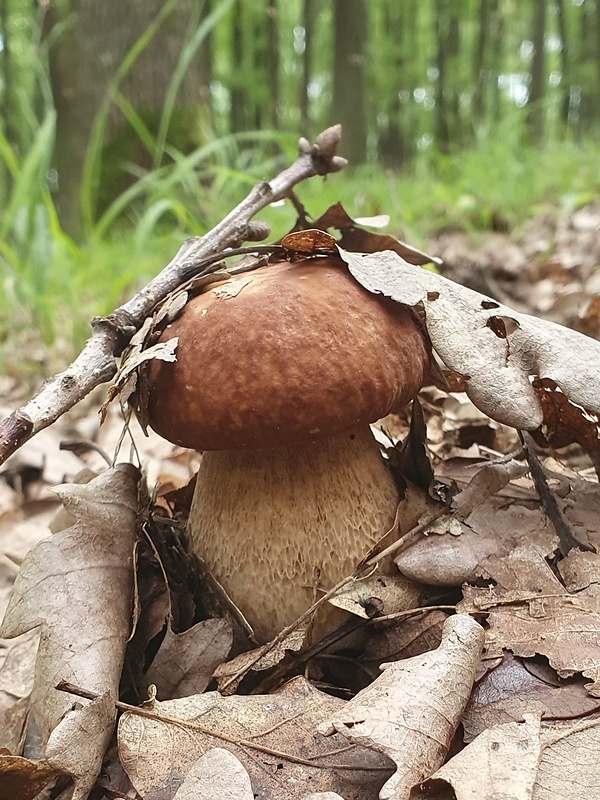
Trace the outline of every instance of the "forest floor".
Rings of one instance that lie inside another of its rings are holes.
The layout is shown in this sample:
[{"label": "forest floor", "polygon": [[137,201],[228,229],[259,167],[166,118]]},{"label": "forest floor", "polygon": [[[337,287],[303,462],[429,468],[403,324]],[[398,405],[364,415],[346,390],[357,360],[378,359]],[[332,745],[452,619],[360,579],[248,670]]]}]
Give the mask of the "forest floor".
[{"label": "forest floor", "polygon": [[[280,692],[277,706],[267,719],[253,706],[257,724],[243,724],[230,708],[222,710],[234,752],[263,798],[301,800],[312,791],[335,792],[345,800],[371,800],[396,767],[392,797],[402,797],[440,766],[441,760],[425,752],[424,738],[443,740],[452,755],[436,782],[424,785],[410,797],[447,798],[450,784],[459,800],[475,787],[487,797],[516,781],[521,797],[590,798],[600,781],[588,756],[600,747],[600,674],[597,655],[600,645],[599,558],[590,548],[600,552],[600,491],[594,467],[600,463],[597,420],[592,416],[579,444],[564,440],[565,448],[540,450],[545,479],[567,524],[584,549],[565,553],[555,531],[556,515],[539,496],[540,482],[530,476],[517,431],[490,420],[463,395],[428,386],[420,395],[427,427],[427,445],[437,484],[463,499],[446,525],[430,525],[430,534],[397,556],[400,570],[423,588],[420,605],[441,607],[411,616],[398,607],[395,627],[375,632],[357,661],[367,680],[348,686],[343,669],[337,679],[343,698],[362,688],[355,701],[322,706],[299,677]],[[519,312],[557,322],[600,340],[600,200],[573,210],[551,209],[530,219],[518,231],[470,235],[457,228],[442,230],[429,240],[427,252],[443,259],[441,274]],[[51,487],[78,479],[82,470],[102,471],[107,461],[137,459],[144,466],[149,488],[159,486],[158,497],[185,486],[196,472],[198,457],[153,435],[145,436],[134,420],[125,432],[121,412],[114,407],[101,427],[97,413],[106,396],[100,388],[57,423],[31,440],[0,469],[0,616],[4,613],[19,569],[28,551],[44,538],[61,505]],[[121,727],[118,754],[113,744],[95,796],[161,798],[166,774],[178,790],[193,763],[213,750],[214,740],[185,731],[170,738],[167,770],[157,766],[153,738],[141,743],[139,729]],[[0,643],[0,713],[4,719],[0,746],[22,753],[24,716],[33,681],[35,649],[30,633]],[[332,724],[338,746],[320,744],[316,751],[322,763],[345,742],[364,768],[345,769],[309,766],[293,720],[300,717],[304,733]],[[418,658],[418,680],[409,699],[394,688],[373,689],[381,662]],[[202,763],[195,787],[216,769],[235,798],[253,797],[236,764],[226,760]],[[485,651],[480,660],[476,632],[444,628],[448,605],[469,613],[485,626]],[[7,416],[24,398],[20,381],[4,379],[0,386],[0,416]],[[385,419],[383,428],[395,441],[407,438],[409,421],[402,416]],[[399,734],[385,705],[411,718],[402,748],[393,743]],[[255,737],[282,755],[262,756],[259,766],[248,742]],[[206,630],[192,644],[192,662],[206,664]],[[435,706],[445,717],[462,723],[456,736],[431,718]],[[188,680],[188,695],[199,697],[209,679]],[[459,684],[464,677],[467,696],[460,703],[448,687]],[[276,778],[265,766],[269,758],[286,762]],[[179,699],[167,710],[170,715],[183,718],[188,712]],[[416,488],[417,502],[430,509],[426,487]],[[463,652],[453,651],[452,636],[464,642]],[[0,754],[0,790],[7,770]],[[227,660],[227,650],[211,662],[213,667]],[[503,475],[490,481],[490,464]],[[20,787],[31,786],[23,771]],[[468,489],[478,487],[476,500],[469,496]],[[572,752],[568,756],[560,749],[565,742]]]}]

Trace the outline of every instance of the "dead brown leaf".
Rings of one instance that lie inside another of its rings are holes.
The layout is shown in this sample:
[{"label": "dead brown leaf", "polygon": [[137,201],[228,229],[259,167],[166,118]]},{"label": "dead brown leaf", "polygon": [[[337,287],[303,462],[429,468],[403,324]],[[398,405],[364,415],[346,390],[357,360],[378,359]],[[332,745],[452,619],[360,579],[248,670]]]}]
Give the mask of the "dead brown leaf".
[{"label": "dead brown leaf", "polygon": [[165,800],[173,797],[196,761],[215,746],[224,747],[236,756],[248,772],[254,793],[267,800],[297,800],[300,787],[309,787],[317,791],[338,791],[347,800],[374,799],[380,786],[391,771],[390,762],[385,757],[348,742],[343,736],[324,737],[316,732],[317,727],[329,719],[344,705],[343,701],[321,693],[302,678],[296,678],[274,695],[245,697],[223,697],[214,692],[151,705],[154,712],[180,720],[176,724],[141,717],[131,713],[124,714],[119,722],[118,737],[121,760],[135,788],[147,800]]},{"label": "dead brown leaf", "polygon": [[491,309],[489,298],[432,272],[415,268],[392,251],[384,251],[373,255],[348,252],[339,248],[340,255],[357,281],[371,292],[384,294],[399,302],[414,306],[421,304],[425,310],[427,329],[434,349],[446,367],[468,377],[467,392],[473,403],[492,418],[518,429],[534,430],[543,422],[543,410],[529,377],[551,378],[571,401],[591,411],[600,412],[600,383],[597,365],[600,360],[600,343],[567,328],[518,312],[494,302]]},{"label": "dead brown leaf", "polygon": [[[457,607],[462,611],[475,612],[487,611],[489,628],[486,632],[486,653],[490,658],[501,656],[504,648],[522,657],[531,657],[537,654],[544,655],[563,678],[579,672],[594,682],[585,686],[593,696],[600,696],[600,665],[598,658],[600,643],[600,584],[594,583],[570,594],[555,576],[541,554],[530,546],[521,546],[505,557],[490,557],[481,564],[481,573],[495,581],[494,585],[486,588],[464,586],[464,601]],[[597,555],[589,554],[590,560],[599,559]]]},{"label": "dead brown leaf", "polygon": [[187,774],[183,783],[174,796],[174,800],[232,800],[255,800],[249,776],[242,763],[228,750],[221,748],[213,748],[198,759]]},{"label": "dead brown leaf", "polygon": [[470,742],[486,729],[510,722],[522,722],[526,712],[538,713],[546,720],[577,719],[600,709],[600,701],[587,693],[582,680],[561,681],[554,673],[554,682],[543,680],[526,667],[522,660],[506,653],[500,665],[489,671],[475,687],[462,721],[465,741]]},{"label": "dead brown leaf", "polygon": [[0,753],[0,797],[9,800],[34,800],[46,786],[53,784],[59,774],[46,763],[38,763],[22,757]]},{"label": "dead brown leaf", "polygon": [[425,791],[444,781],[453,788],[457,800],[499,797],[515,800],[588,800],[598,796],[600,789],[597,755],[600,744],[600,721],[596,719],[581,723],[557,725],[546,728],[540,726],[539,716],[526,714],[524,723],[509,723],[484,731],[466,748],[440,769],[425,786]]},{"label": "dead brown leaf", "polygon": [[196,624],[191,628],[179,634],[174,633],[169,625],[164,639],[146,675],[147,681],[157,686],[157,699],[174,699],[203,692],[210,681],[216,667],[225,661],[233,642],[233,634],[230,623],[223,619],[210,619]]},{"label": "dead brown leaf", "polygon": [[[41,634],[28,725],[40,738],[41,750],[52,734],[54,745],[48,744],[48,751],[56,752],[56,747],[69,755],[68,769],[77,762],[75,798],[86,797],[96,778],[111,734],[126,642],[130,626],[133,580],[133,546],[137,530],[139,472],[132,465],[122,464],[105,472],[87,485],[72,484],[58,487],[57,492],[76,521],[72,527],[41,542],[27,555],[17,579],[0,634],[9,639],[41,625]],[[63,679],[101,693],[107,693],[110,722],[106,719],[106,708],[96,716],[98,705],[88,705],[62,719],[73,703],[72,697],[54,688]],[[53,763],[62,769],[60,760]]]},{"label": "dead brown leaf", "polygon": [[441,644],[436,650],[405,660],[384,665],[384,673],[340,710],[331,720],[329,729],[341,733],[349,740],[386,754],[396,762],[397,771],[381,790],[379,797],[383,800],[408,800],[411,789],[438,768],[443,762],[469,697],[483,646],[484,632],[480,625],[467,615],[456,615],[446,620]]}]

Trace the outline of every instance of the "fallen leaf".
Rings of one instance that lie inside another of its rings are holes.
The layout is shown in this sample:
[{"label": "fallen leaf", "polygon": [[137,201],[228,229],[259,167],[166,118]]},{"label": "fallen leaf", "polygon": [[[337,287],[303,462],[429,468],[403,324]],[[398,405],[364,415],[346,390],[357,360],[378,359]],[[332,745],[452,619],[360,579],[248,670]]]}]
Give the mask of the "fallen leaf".
[{"label": "fallen leaf", "polygon": [[44,788],[54,783],[59,774],[46,763],[38,763],[22,757],[0,753],[0,797],[9,800],[35,800]]},{"label": "fallen leaf", "polygon": [[536,713],[546,720],[575,719],[600,710],[600,701],[586,693],[583,681],[574,679],[563,681],[554,674],[554,682],[550,683],[533,674],[520,659],[506,652],[502,661],[496,668],[489,670],[475,687],[462,720],[465,741],[470,742],[486,729],[510,722],[522,722],[526,713]]},{"label": "fallen leaf", "polygon": [[469,697],[480,658],[485,633],[478,623],[467,615],[460,614],[448,618],[444,626],[442,642],[436,650],[406,660],[383,665],[383,674],[350,701],[331,719],[327,730],[343,734],[348,740],[386,754],[395,762],[397,770],[380,791],[380,800],[408,800],[411,788],[433,773],[443,762]]},{"label": "fallen leaf", "polygon": [[[139,472],[131,464],[122,464],[108,470],[86,485],[65,485],[55,489],[76,521],[73,526],[39,543],[26,557],[19,575],[0,631],[0,635],[11,638],[41,625],[41,632],[28,727],[39,735],[42,748],[73,703],[73,697],[54,688],[61,681],[67,681],[96,692],[108,694],[111,720],[110,725],[103,722],[93,730],[94,706],[84,704],[75,715],[81,715],[81,722],[69,721],[61,730],[73,730],[69,745],[73,758],[79,759],[75,797],[85,797],[95,780],[111,734],[126,642],[129,633],[133,582],[132,556],[137,527]],[[78,725],[87,732],[85,743],[77,729]]]},{"label": "fallen leaf", "polygon": [[[556,577],[540,553],[530,546],[522,546],[503,558],[491,557],[481,564],[481,573],[494,580],[495,585],[484,588],[464,586],[464,599],[458,606],[458,610],[472,612],[488,611],[488,629],[486,633],[486,653],[488,657],[501,656],[505,648],[522,657],[531,657],[537,654],[546,656],[561,677],[568,677],[579,672],[594,682],[585,686],[593,696],[600,696],[600,666],[598,659],[600,644],[600,585],[595,582],[576,592],[569,593]],[[598,555],[588,554],[598,560]],[[600,575],[600,564],[596,571]]]},{"label": "fallen leaf", "polygon": [[171,722],[145,718],[127,711],[119,721],[118,738],[121,760],[136,790],[147,800],[170,800],[183,783],[187,774],[197,760],[215,746],[224,747],[237,757],[249,774],[254,793],[264,800],[296,800],[302,787],[318,791],[338,791],[347,800],[362,800],[374,797],[391,770],[391,764],[387,758],[348,742],[343,736],[323,737],[315,729],[345,705],[343,701],[320,692],[302,678],[296,678],[273,695],[223,697],[215,692],[169,701],[152,703],[151,710],[158,715],[171,717]]},{"label": "fallen leaf", "polygon": [[173,699],[203,692],[210,681],[216,667],[225,661],[233,642],[233,633],[229,623],[222,619],[210,619],[196,624],[191,628],[179,634],[173,632],[170,626],[146,675],[148,682],[157,685],[157,699]]},{"label": "fallen leaf", "polygon": [[473,800],[477,798],[506,798],[512,800],[588,800],[598,796],[600,789],[597,755],[600,744],[600,723],[597,719],[579,723],[541,727],[538,716],[526,714],[524,723],[511,723],[493,728],[482,733],[467,747],[436,772],[423,788],[427,790],[447,783],[453,788],[456,800]]},{"label": "fallen leaf", "polygon": [[352,275],[368,290],[411,306],[422,305],[425,310],[427,329],[434,349],[446,367],[467,377],[467,393],[474,404],[492,418],[518,429],[534,430],[543,422],[542,407],[530,380],[531,376],[552,379],[571,401],[591,411],[600,412],[600,400],[598,364],[600,360],[600,343],[568,328],[518,312],[500,304],[493,308],[487,307],[489,298],[432,272],[415,268],[392,251],[370,254],[352,253],[338,248]]},{"label": "fallen leaf", "polygon": [[249,776],[242,763],[228,750],[221,748],[213,748],[198,759],[187,774],[183,783],[174,796],[174,800],[235,800],[254,800],[255,796],[252,790]]},{"label": "fallen leaf", "polygon": [[380,614],[389,614],[414,608],[422,591],[421,587],[399,575],[393,575],[373,574],[362,580],[357,580],[336,594],[329,602],[334,606],[349,612],[364,619],[370,619],[373,615],[368,613],[367,604],[374,599],[381,602]]}]

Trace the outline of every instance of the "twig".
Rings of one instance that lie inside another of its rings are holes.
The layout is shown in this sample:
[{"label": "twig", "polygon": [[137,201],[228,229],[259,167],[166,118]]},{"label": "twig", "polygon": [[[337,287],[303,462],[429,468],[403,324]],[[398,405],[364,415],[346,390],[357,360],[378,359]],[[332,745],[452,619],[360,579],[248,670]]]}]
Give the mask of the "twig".
[{"label": "twig", "polygon": [[542,506],[555,529],[559,539],[559,546],[562,556],[566,556],[571,549],[579,549],[590,552],[596,552],[595,548],[587,542],[580,541],[577,537],[559,506],[554,494],[550,488],[542,466],[535,452],[535,447],[533,439],[530,434],[525,431],[520,431],[532,479],[540,496]]},{"label": "twig", "polygon": [[189,239],[184,243],[175,257],[158,276],[127,302],[105,318],[97,318],[92,321],[92,334],[80,354],[67,369],[44,382],[38,392],[31,400],[0,423],[0,465],[34,435],[57,420],[99,385],[112,379],[116,372],[115,356],[121,352],[155,306],[186,279],[200,260],[228,248],[235,248],[245,241],[264,237],[269,234],[264,224],[251,222],[252,217],[266,206],[289,195],[294,186],[308,178],[338,171],[346,165],[346,160],[335,155],[341,139],[341,127],[337,125],[323,131],[312,146],[302,138],[299,143],[299,156],[293,164],[270,181],[264,181],[255,185],[247,197],[214,228],[204,236]]},{"label": "twig", "polygon": [[[306,759],[262,745],[250,740],[237,738],[201,725],[193,721],[181,719],[153,711],[149,709],[132,705],[115,700],[114,704],[117,709],[139,716],[156,721],[195,731],[240,747],[244,747],[299,764],[316,768],[370,771],[389,771],[389,768],[366,765],[357,765],[317,762]],[[55,686],[56,690],[84,698],[90,700],[94,700],[101,696],[99,693],[88,690],[65,681],[61,681]],[[322,753],[321,758],[329,754]]]},{"label": "twig", "polygon": [[237,682],[245,675],[269,652],[282,642],[295,630],[307,620],[323,605],[343,588],[359,579],[364,573],[373,568],[382,560],[398,552],[426,529],[433,521],[450,512],[449,507],[444,507],[431,514],[422,522],[383,550],[361,561],[352,574],[344,578],[324,594],[297,619],[285,628],[270,642],[257,649],[254,657],[219,687],[223,693],[228,687]]}]

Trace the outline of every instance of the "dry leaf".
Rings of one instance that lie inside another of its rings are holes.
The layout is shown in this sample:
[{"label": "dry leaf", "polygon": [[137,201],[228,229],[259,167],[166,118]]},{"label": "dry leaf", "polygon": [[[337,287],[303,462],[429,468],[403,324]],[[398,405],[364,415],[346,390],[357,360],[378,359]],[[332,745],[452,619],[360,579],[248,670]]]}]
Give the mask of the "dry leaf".
[{"label": "dry leaf", "polygon": [[373,574],[364,579],[355,581],[337,594],[329,602],[334,606],[349,612],[364,619],[369,619],[373,616],[367,612],[367,604],[374,600],[381,601],[380,614],[389,614],[414,608],[421,593],[421,587],[399,575],[391,575]]},{"label": "dry leaf", "polygon": [[[462,611],[488,611],[488,629],[486,633],[486,652],[489,657],[501,656],[505,648],[522,657],[531,657],[537,654],[546,656],[554,669],[564,678],[579,671],[594,682],[585,686],[593,696],[600,696],[600,667],[598,656],[600,645],[600,584],[593,583],[572,594],[561,584],[538,551],[530,547],[520,547],[504,558],[491,557],[481,564],[482,573],[493,579],[496,585],[485,588],[464,586],[464,601],[457,607]],[[599,558],[596,554],[588,554],[597,562]],[[596,573],[600,575],[600,564],[596,563]]]},{"label": "dry leaf", "polygon": [[0,754],[0,798],[7,800],[35,800],[45,787],[53,783],[59,774],[46,763],[39,763],[17,756],[5,754]]},{"label": "dry leaf", "polygon": [[255,795],[252,790],[249,775],[240,761],[228,750],[221,748],[213,748],[198,759],[187,774],[183,783],[174,796],[174,800],[231,800],[254,800]]},{"label": "dry leaf", "polygon": [[467,615],[449,617],[445,624],[442,642],[436,650],[406,660],[385,665],[383,673],[375,682],[362,691],[332,718],[329,729],[343,734],[347,739],[389,755],[396,763],[397,771],[383,787],[379,796],[381,800],[408,800],[411,788],[435,771],[443,762],[469,697],[483,646],[484,632],[480,625]]},{"label": "dry leaf", "polygon": [[164,639],[146,675],[148,682],[157,686],[157,699],[173,699],[203,692],[212,678],[215,668],[225,660],[233,644],[233,634],[230,623],[223,619],[210,619],[196,624],[191,628],[179,634],[174,633],[169,625]]},{"label": "dry leaf", "polygon": [[[41,635],[33,690],[29,728],[38,732],[43,745],[73,703],[72,696],[55,690],[61,679],[110,696],[111,727],[102,718],[94,740],[91,729],[93,714],[86,705],[80,710],[81,723],[71,721],[62,729],[74,731],[69,744],[73,757],[81,756],[77,771],[85,770],[86,774],[76,789],[75,797],[84,797],[95,780],[110,736],[131,615],[133,577],[132,556],[137,527],[139,473],[131,464],[122,464],[103,473],[87,485],[63,485],[56,490],[76,522],[72,527],[41,542],[27,555],[17,579],[0,635],[11,638],[41,625]],[[85,752],[77,725],[86,730]]]},{"label": "dry leaf", "polygon": [[442,781],[452,786],[456,800],[478,800],[482,798],[502,798],[508,800],[589,800],[600,796],[600,780],[597,754],[600,747],[600,722],[596,720],[573,724],[541,728],[538,717],[527,714],[524,723],[509,723],[483,732],[471,744],[442,767],[423,788],[439,786]]},{"label": "dry leaf", "polygon": [[489,671],[475,687],[462,721],[465,742],[469,742],[486,729],[505,723],[523,721],[525,712],[539,713],[545,720],[575,719],[597,711],[600,707],[600,701],[587,693],[581,680],[561,681],[554,672],[554,680],[549,682],[532,673],[521,660],[506,652],[500,665]]},{"label": "dry leaf", "polygon": [[30,631],[7,644],[7,655],[0,671],[0,747],[5,748],[14,754],[21,754],[29,706],[29,696],[33,688],[36,659],[39,641],[39,631]]},{"label": "dry leaf", "polygon": [[369,291],[386,295],[398,302],[414,306],[421,304],[425,310],[427,329],[434,349],[447,367],[467,377],[467,393],[474,404],[492,418],[519,429],[533,430],[543,422],[542,407],[529,377],[551,378],[571,401],[591,411],[600,412],[600,381],[598,367],[600,360],[600,343],[581,334],[550,322],[517,312],[467,288],[426,270],[416,269],[395,253],[388,251],[372,254],[351,253],[338,248],[352,275]]},{"label": "dry leaf", "polygon": [[[127,712],[119,721],[118,737],[121,760],[136,790],[147,800],[171,800],[195,762],[213,747],[224,747],[238,758],[249,774],[254,793],[264,800],[297,800],[303,787],[308,791],[338,791],[347,800],[363,800],[374,797],[392,768],[387,758],[358,746],[350,745],[340,734],[327,739],[316,732],[316,728],[344,706],[344,702],[320,692],[302,678],[296,678],[275,694],[264,696],[243,696],[223,697],[216,692],[152,704],[152,711],[181,720],[178,724],[145,718]],[[272,754],[254,748],[273,748]],[[213,731],[212,735],[199,730],[197,726]]]}]

